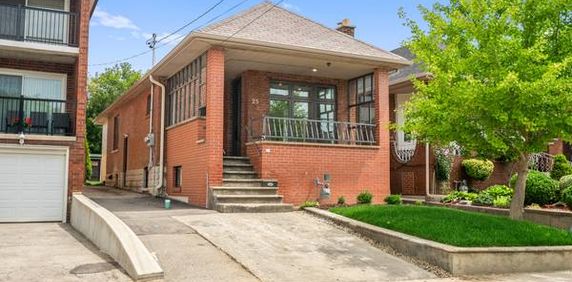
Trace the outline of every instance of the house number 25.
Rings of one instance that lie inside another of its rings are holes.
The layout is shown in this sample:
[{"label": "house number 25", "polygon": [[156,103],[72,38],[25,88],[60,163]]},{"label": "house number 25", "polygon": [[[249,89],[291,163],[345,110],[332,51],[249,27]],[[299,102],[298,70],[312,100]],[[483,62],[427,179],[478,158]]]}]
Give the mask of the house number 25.
[{"label": "house number 25", "polygon": [[251,102],[253,105],[258,105],[259,103],[259,99],[255,98],[253,98],[252,97]]}]

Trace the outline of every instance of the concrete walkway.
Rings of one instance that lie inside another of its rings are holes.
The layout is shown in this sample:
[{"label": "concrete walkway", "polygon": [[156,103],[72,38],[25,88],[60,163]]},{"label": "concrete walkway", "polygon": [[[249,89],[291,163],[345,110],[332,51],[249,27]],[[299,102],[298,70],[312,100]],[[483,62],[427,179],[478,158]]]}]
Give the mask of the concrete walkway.
[{"label": "concrete walkway", "polygon": [[74,230],[69,224],[55,223],[27,223],[25,224],[0,224],[0,281],[128,281],[132,281],[112,259],[101,252],[85,238]]},{"label": "concrete walkway", "polygon": [[206,240],[189,227],[173,218],[173,216],[190,216],[217,213],[213,211],[195,208],[173,201],[173,208],[169,210],[164,210],[162,200],[153,197],[115,189],[87,187],[84,190],[84,195],[111,211],[126,223],[139,237],[149,250],[157,256],[161,265],[165,272],[165,281],[260,281],[239,264]]}]

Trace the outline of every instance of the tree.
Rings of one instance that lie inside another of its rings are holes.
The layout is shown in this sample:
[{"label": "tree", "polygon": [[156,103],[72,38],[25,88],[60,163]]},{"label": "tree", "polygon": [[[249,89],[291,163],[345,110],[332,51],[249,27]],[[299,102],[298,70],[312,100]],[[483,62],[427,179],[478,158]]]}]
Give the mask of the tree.
[{"label": "tree", "polygon": [[406,44],[416,56],[416,60],[434,78],[427,83],[414,81],[416,93],[406,107],[406,119],[404,129],[418,136],[421,140],[438,145],[446,145],[454,141],[469,151],[483,157],[494,158],[502,157],[514,161],[518,176],[510,211],[511,219],[522,219],[529,155],[535,152],[543,152],[553,138],[572,139],[572,56],[572,2],[568,0],[485,0],[481,1],[461,0],[451,0],[448,5],[434,4],[432,8],[419,7],[428,28],[424,30],[401,11],[401,15],[412,32],[412,37]]},{"label": "tree", "polygon": [[100,74],[96,74],[95,77],[90,78],[88,85],[89,99],[88,99],[86,119],[87,135],[90,153],[101,153],[101,127],[95,124],[95,117],[99,114],[115,101],[115,100],[131,87],[134,83],[140,79],[142,75],[140,71],[133,70],[131,64],[127,63],[122,63],[111,68],[107,68]]}]

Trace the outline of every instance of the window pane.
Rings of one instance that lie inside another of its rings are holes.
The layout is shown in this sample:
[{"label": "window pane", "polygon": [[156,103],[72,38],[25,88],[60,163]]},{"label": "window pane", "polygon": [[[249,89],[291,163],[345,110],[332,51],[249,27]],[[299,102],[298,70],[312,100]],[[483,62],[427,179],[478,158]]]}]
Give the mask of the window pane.
[{"label": "window pane", "polygon": [[289,115],[289,108],[288,101],[282,100],[271,100],[270,102],[270,106],[269,115],[273,117],[288,117]]},{"label": "window pane", "polygon": [[18,97],[21,95],[22,85],[22,78],[19,76],[4,75],[0,75],[0,96],[7,97]]},{"label": "window pane", "polygon": [[364,83],[365,83],[364,87],[364,92],[363,101],[361,102],[372,101],[372,81],[372,77],[373,76],[369,75],[364,78],[365,79]]},{"label": "window pane", "polygon": [[29,77],[24,77],[23,86],[23,96],[31,98],[47,99],[60,100],[65,100],[62,89],[62,81],[55,79],[49,79]]},{"label": "window pane", "polygon": [[65,0],[28,0],[28,6],[58,10],[65,10]]},{"label": "window pane", "polygon": [[305,118],[305,119],[309,118],[309,110],[308,103],[306,102],[296,102],[294,103],[293,114],[293,118]]},{"label": "window pane", "polygon": [[333,104],[320,104],[319,107],[319,118],[320,120],[324,120],[333,121],[335,112],[334,110],[335,108]]},{"label": "window pane", "polygon": [[334,89],[332,88],[318,88],[318,98],[322,100],[333,100],[334,98]]},{"label": "window pane", "polygon": [[310,87],[298,86],[294,86],[293,92],[293,96],[296,97],[308,98],[309,97],[310,89],[311,91]]},{"label": "window pane", "polygon": [[270,93],[271,95],[288,96],[289,92],[288,90],[288,86],[281,83],[272,83],[270,87]]},{"label": "window pane", "polygon": [[374,118],[375,114],[374,109],[370,103],[366,104],[364,104],[359,106],[359,113],[358,122],[361,123],[366,123],[373,124],[374,122]]},{"label": "window pane", "polygon": [[358,96],[362,96],[364,92],[364,78],[362,77],[357,79],[357,92]]}]

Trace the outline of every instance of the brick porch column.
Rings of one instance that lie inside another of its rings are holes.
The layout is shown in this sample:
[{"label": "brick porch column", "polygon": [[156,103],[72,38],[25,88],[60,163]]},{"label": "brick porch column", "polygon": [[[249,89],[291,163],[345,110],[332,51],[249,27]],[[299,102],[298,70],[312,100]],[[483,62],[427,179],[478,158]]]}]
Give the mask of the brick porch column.
[{"label": "brick porch column", "polygon": [[224,50],[220,47],[212,47],[207,53],[206,88],[206,107],[207,111],[206,122],[206,133],[208,173],[208,182],[209,186],[218,186],[222,185],[223,157],[224,119]]},{"label": "brick porch column", "polygon": [[374,96],[375,116],[376,118],[375,123],[376,127],[375,132],[375,136],[377,143],[380,148],[379,156],[381,159],[379,160],[382,179],[380,179],[382,188],[385,191],[390,192],[390,135],[389,129],[390,119],[389,86],[389,71],[386,69],[375,69],[373,77],[374,81]]}]

